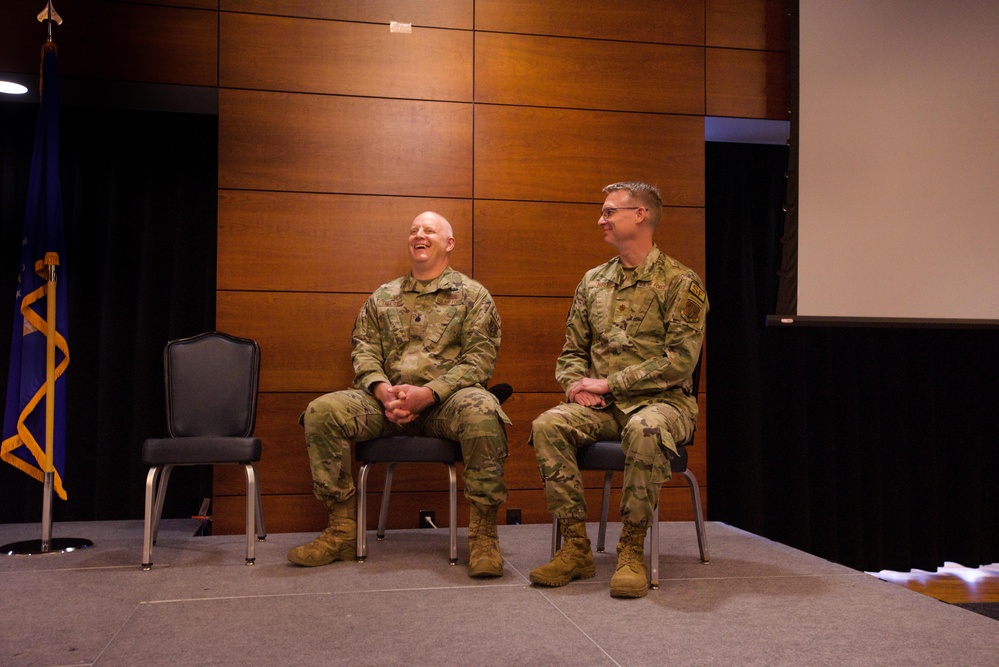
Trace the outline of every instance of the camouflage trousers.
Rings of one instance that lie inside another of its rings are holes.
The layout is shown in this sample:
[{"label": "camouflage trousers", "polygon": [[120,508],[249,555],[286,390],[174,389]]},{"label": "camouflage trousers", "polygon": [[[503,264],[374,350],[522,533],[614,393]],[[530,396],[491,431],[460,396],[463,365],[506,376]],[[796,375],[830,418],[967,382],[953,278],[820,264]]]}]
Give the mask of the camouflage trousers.
[{"label": "camouflage trousers", "polygon": [[313,480],[313,490],[318,500],[335,503],[350,498],[355,492],[351,466],[351,443],[391,435],[418,435],[451,439],[460,442],[464,463],[463,470],[464,494],[470,501],[489,506],[503,504],[509,492],[503,478],[505,459],[508,453],[505,423],[510,423],[493,394],[479,387],[468,387],[458,391],[424,412],[413,422],[400,426],[389,421],[385,416],[382,404],[368,392],[352,389],[327,394],[312,400],[304,414],[305,436]]},{"label": "camouflage trousers", "polygon": [[531,437],[544,487],[549,511],[558,518],[585,520],[587,516],[582,477],[576,461],[576,448],[601,440],[621,440],[625,463],[620,511],[623,520],[635,523],[650,521],[657,506],[661,485],[671,478],[670,458],[676,454],[676,442],[683,442],[692,435],[694,425],[685,414],[670,404],[662,403],[645,406],[625,415],[614,403],[603,409],[595,409],[572,403],[563,403],[547,411],[533,421]]}]

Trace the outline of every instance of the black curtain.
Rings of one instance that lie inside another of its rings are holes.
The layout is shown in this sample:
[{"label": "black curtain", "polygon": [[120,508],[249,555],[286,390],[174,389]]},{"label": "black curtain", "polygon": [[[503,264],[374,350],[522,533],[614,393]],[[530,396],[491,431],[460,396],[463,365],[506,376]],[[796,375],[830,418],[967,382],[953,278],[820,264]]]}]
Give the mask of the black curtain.
[{"label": "black curtain", "polygon": [[[217,116],[64,106],[62,110],[61,170],[67,257],[61,279],[68,280],[70,365],[67,371],[67,455],[64,481],[69,499],[53,503],[54,521],[141,519],[146,468],[140,461],[140,445],[145,437],[166,435],[162,352],[165,341],[215,328],[215,268],[217,224]],[[37,109],[37,104],[0,103],[0,110],[0,377],[6,379],[19,249]],[[0,522],[35,522],[41,519],[42,484],[6,464],[0,464]],[[209,468],[180,468],[171,479],[165,516],[191,516],[211,493],[211,473]]]},{"label": "black curtain", "polygon": [[949,560],[973,567],[999,560],[999,331],[984,329],[856,328],[837,327],[769,328],[764,325],[776,302],[787,154],[787,147],[708,143],[706,158],[706,277],[711,303],[708,330],[708,449],[710,481],[709,517],[851,567],[865,571],[935,569]]}]

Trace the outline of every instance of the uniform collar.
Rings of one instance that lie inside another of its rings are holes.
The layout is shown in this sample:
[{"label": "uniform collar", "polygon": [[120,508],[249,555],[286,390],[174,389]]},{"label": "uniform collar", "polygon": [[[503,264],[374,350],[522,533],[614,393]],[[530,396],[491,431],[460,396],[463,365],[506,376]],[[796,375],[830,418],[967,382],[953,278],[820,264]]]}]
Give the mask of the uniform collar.
[{"label": "uniform collar", "polygon": [[452,290],[452,286],[456,280],[455,271],[448,265],[441,274],[436,278],[432,280],[424,286],[421,282],[413,277],[412,272],[408,273],[403,282],[403,291],[422,293],[433,293],[440,290]]},{"label": "uniform collar", "polygon": [[[661,253],[655,243],[643,261],[633,272],[633,278],[634,282],[651,280],[653,268],[660,257]],[[625,273],[619,256],[615,258],[613,268],[610,277],[613,282],[620,286],[625,281]]]}]

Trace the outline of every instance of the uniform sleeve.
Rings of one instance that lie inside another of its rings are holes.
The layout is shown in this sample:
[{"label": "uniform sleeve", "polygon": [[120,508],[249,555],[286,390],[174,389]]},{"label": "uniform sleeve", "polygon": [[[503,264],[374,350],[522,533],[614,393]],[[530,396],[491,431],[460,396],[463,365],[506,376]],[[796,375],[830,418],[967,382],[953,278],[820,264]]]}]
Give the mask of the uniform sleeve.
[{"label": "uniform sleeve", "polygon": [[556,379],[565,391],[578,380],[589,376],[591,361],[590,349],[592,341],[592,332],[589,324],[588,299],[586,287],[588,278],[584,277],[577,287],[567,319],[565,343],[556,363]]},{"label": "uniform sleeve", "polygon": [[372,294],[362,307],[355,321],[352,336],[352,363],[355,375],[354,386],[359,389],[370,390],[371,385],[380,382],[390,382],[384,371],[385,357],[381,337],[381,327],[378,320],[378,312],[377,305]]},{"label": "uniform sleeve", "polygon": [[475,294],[462,323],[461,332],[461,348],[455,364],[444,374],[432,380],[425,385],[433,390],[442,400],[459,389],[479,385],[485,387],[494,372],[501,338],[501,322],[498,311],[492,298],[486,289],[482,288]]},{"label": "uniform sleeve", "polygon": [[663,311],[665,327],[662,355],[627,367],[607,377],[612,394],[619,399],[659,393],[670,388],[681,387],[688,391],[688,385],[700,353],[704,335],[708,302],[706,293],[700,279],[692,272],[683,275],[670,286]]}]

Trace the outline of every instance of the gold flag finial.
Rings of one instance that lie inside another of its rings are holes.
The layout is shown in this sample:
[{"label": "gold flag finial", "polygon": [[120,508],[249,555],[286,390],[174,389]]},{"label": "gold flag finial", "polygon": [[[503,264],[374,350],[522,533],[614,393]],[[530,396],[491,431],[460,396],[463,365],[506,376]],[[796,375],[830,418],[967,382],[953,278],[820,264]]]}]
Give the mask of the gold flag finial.
[{"label": "gold flag finial", "polygon": [[38,14],[37,19],[40,22],[47,21],[54,21],[57,25],[61,25],[63,21],[60,15],[56,11],[52,3],[52,0],[48,0],[46,7]]},{"label": "gold flag finial", "polygon": [[38,14],[37,19],[40,22],[48,21],[47,28],[47,42],[52,44],[52,24],[54,21],[57,25],[61,25],[63,21],[61,17],[56,11],[52,3],[52,0],[48,0],[45,8]]}]

